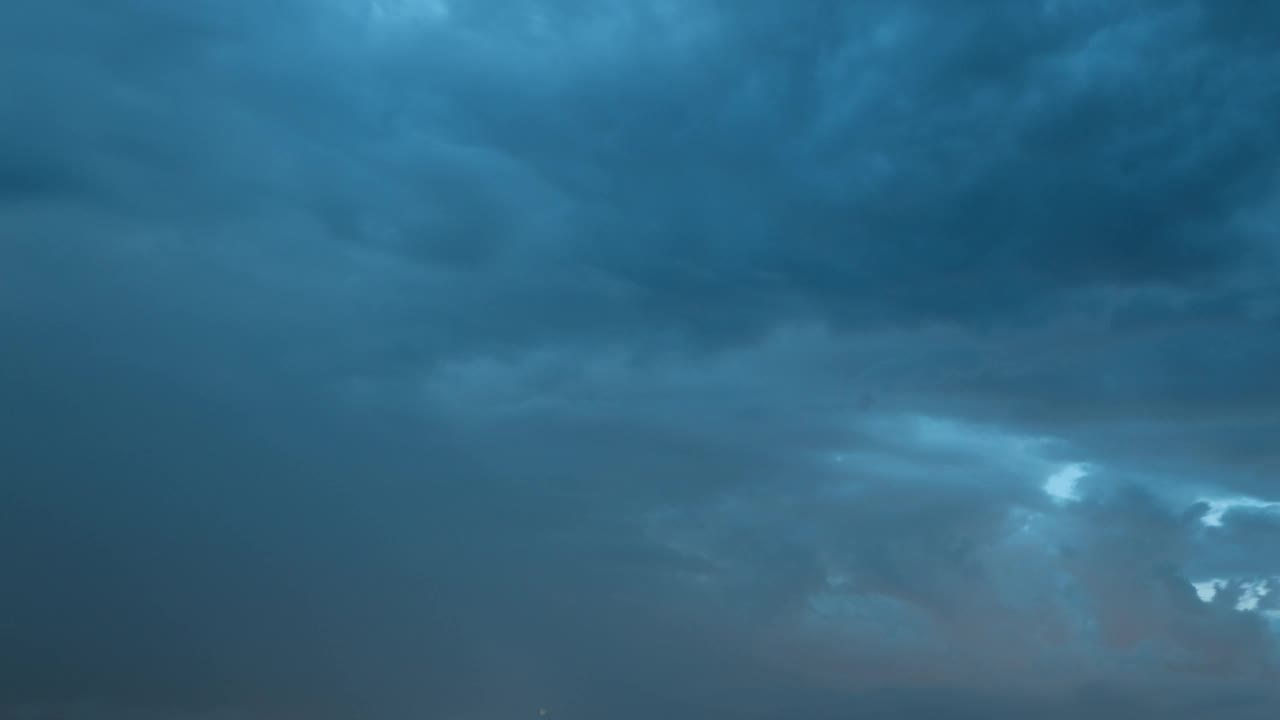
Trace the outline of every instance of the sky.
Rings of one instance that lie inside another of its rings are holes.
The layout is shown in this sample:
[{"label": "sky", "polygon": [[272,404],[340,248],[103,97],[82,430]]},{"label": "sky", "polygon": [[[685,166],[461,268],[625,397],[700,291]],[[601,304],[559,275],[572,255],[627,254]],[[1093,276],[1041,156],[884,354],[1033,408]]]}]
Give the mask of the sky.
[{"label": "sky", "polygon": [[491,720],[512,718],[715,720],[1273,718],[1280,709],[1280,292],[1280,4],[1256,0],[192,0],[9,0],[0,4],[0,720]]}]

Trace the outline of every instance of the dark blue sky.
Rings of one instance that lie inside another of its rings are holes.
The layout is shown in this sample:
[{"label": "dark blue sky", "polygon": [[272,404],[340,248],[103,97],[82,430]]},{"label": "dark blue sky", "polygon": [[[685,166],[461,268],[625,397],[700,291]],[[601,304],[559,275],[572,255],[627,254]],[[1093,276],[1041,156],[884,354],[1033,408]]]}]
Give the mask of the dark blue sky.
[{"label": "dark blue sky", "polygon": [[0,711],[2,720],[480,720],[534,717],[695,720],[1274,718],[1280,710],[1280,59],[1280,3],[1238,0],[6,0],[0,6]]}]

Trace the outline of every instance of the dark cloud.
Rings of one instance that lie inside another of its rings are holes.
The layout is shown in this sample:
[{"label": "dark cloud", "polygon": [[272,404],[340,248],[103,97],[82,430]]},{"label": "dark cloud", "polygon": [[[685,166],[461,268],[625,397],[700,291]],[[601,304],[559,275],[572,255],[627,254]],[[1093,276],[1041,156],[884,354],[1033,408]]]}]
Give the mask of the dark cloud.
[{"label": "dark cloud", "polygon": [[976,9],[932,3],[360,0],[203,2],[45,0],[0,6],[0,587],[0,718],[538,717],[700,718],[1268,716],[1278,699],[1276,470],[1277,176],[1280,57],[1266,41],[1268,3],[994,2]]}]

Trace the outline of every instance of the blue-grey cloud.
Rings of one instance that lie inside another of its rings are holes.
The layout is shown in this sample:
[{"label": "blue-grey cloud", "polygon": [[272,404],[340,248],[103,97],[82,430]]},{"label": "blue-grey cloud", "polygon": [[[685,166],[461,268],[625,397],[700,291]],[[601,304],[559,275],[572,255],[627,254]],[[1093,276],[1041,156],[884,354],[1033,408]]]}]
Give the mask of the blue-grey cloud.
[{"label": "blue-grey cloud", "polygon": [[1262,3],[992,2],[976,8],[927,3],[406,0],[207,2],[42,0],[0,6],[0,585],[0,717],[372,718],[609,717],[1266,717],[1279,698],[1276,448],[1277,176],[1280,57],[1265,39],[1275,13]]}]

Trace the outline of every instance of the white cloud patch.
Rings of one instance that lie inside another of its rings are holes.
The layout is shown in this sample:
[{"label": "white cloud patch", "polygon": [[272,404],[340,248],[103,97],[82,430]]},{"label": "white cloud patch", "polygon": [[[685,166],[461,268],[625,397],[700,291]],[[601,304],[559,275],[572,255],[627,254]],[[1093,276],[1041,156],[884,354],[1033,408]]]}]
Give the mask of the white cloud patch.
[{"label": "white cloud patch", "polygon": [[1078,463],[1073,463],[1064,466],[1052,473],[1045,481],[1043,487],[1044,491],[1055,500],[1061,502],[1073,502],[1080,500],[1080,494],[1078,488],[1078,481],[1088,475],[1088,469],[1086,465]]},{"label": "white cloud patch", "polygon": [[1255,510],[1280,511],[1280,503],[1264,500],[1254,497],[1239,496],[1239,497],[1208,499],[1203,500],[1208,506],[1208,511],[1202,516],[1201,520],[1206,526],[1215,527],[1221,527],[1224,522],[1224,518],[1231,510]]},{"label": "white cloud patch", "polygon": [[1192,583],[1195,590],[1200,600],[1206,603],[1212,602],[1219,592],[1228,585],[1228,581],[1221,579],[1212,579]]}]

